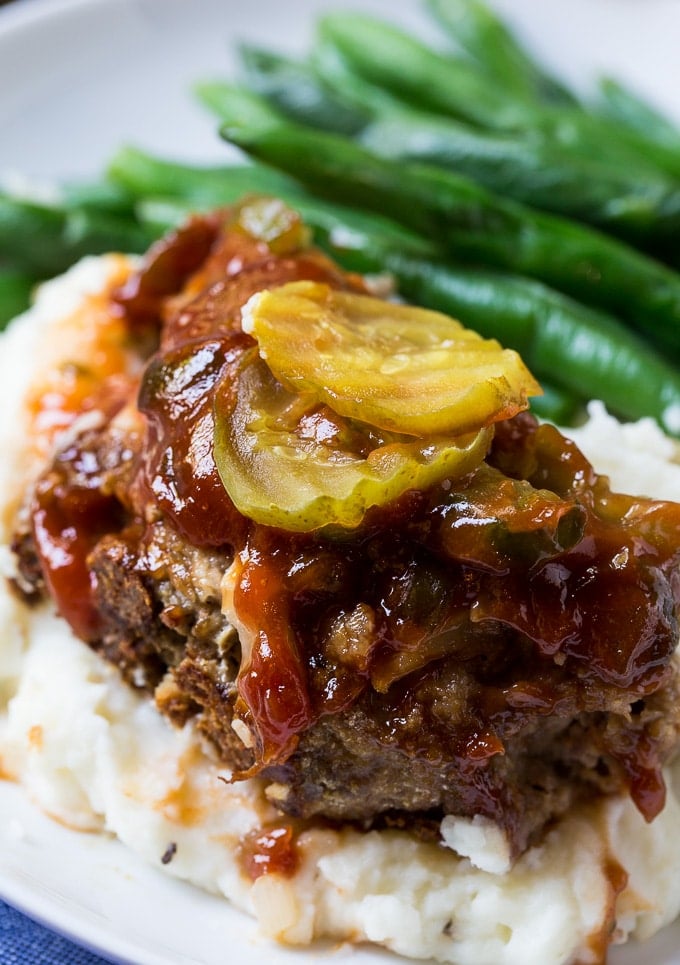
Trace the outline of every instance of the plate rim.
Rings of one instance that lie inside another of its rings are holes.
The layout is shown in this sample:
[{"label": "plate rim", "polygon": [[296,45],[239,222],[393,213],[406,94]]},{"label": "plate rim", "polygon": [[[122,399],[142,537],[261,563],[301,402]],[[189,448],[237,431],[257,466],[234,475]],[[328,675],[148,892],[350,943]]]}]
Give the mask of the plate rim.
[{"label": "plate rim", "polygon": [[[141,949],[132,942],[128,944],[123,936],[117,936],[115,947],[98,936],[95,924],[87,918],[83,927],[82,915],[78,915],[74,909],[69,909],[68,923],[64,923],[64,905],[44,903],[44,896],[12,881],[0,862],[0,897],[13,907],[66,938],[97,954],[125,965],[167,965],[167,961],[149,950]],[[22,0],[0,8],[0,45],[25,31],[30,32],[37,24],[43,30],[49,22],[64,16],[77,15],[80,11],[103,7],[113,8],[127,4],[138,5],[141,0]],[[109,839],[113,851],[122,849],[135,860],[146,866],[143,862],[120,842]],[[195,888],[191,885],[168,877],[156,871],[163,882],[172,881],[184,888]],[[240,910],[231,905],[229,911],[250,921]],[[395,962],[406,961],[389,952],[387,960]],[[31,807],[24,790],[13,784]],[[11,783],[0,780],[0,797],[5,785]],[[380,949],[376,949],[376,960],[381,954]],[[666,0],[657,0],[661,7]],[[304,958],[304,951],[295,953]],[[80,836],[84,832],[69,832]],[[678,10],[680,23],[680,4]],[[359,6],[360,0],[354,0]]]}]

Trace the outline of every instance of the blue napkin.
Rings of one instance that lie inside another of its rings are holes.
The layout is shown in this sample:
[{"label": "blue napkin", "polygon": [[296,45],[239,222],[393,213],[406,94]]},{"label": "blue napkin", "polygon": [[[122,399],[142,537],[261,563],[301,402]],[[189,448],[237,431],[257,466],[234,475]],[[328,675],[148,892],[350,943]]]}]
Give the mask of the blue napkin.
[{"label": "blue napkin", "polygon": [[105,960],[34,922],[0,900],[0,965],[104,965]]}]

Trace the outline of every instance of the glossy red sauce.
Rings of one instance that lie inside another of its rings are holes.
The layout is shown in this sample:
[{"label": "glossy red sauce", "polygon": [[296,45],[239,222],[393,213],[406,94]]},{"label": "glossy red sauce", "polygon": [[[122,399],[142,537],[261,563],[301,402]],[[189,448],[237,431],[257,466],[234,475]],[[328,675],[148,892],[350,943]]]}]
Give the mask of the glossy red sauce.
[{"label": "glossy red sauce", "polygon": [[[350,705],[367,684],[368,672],[350,673],[343,666],[333,672],[326,656],[323,674],[315,675],[309,650],[301,644],[293,613],[304,608],[303,597],[325,592],[323,584],[317,589],[317,580],[327,574],[325,567],[296,548],[291,559],[291,544],[284,546],[280,532],[263,527],[254,527],[247,545],[236,560],[237,574],[233,604],[252,642],[252,649],[239,674],[238,688],[244,714],[254,726],[261,743],[258,768],[282,760],[295,749],[297,737],[324,713],[335,713]],[[316,578],[306,572],[303,586],[295,593],[296,571],[308,565],[317,568]]]},{"label": "glossy red sauce", "polygon": [[622,866],[613,858],[607,858],[603,869],[609,888],[609,897],[606,915],[601,927],[590,936],[587,942],[587,955],[575,962],[574,965],[607,965],[608,953],[612,943],[612,936],[616,928],[617,914],[617,898],[626,888],[629,878],[628,874]]},{"label": "glossy red sauce", "polygon": [[343,278],[332,264],[320,254],[303,253],[297,257],[274,257],[262,243],[256,243],[240,232],[230,232],[223,238],[202,273],[209,287],[179,307],[163,327],[161,348],[148,365],[139,396],[139,407],[150,423],[143,469],[145,483],[161,510],[173,520],[181,532],[196,545],[242,545],[249,524],[236,512],[219,479],[213,455],[214,393],[226,370],[254,340],[241,331],[241,309],[249,297],[266,287],[304,279],[340,284]]},{"label": "glossy red sauce", "polygon": [[35,491],[32,516],[35,542],[50,591],[62,616],[68,621],[78,636],[89,642],[96,640],[100,632],[100,618],[94,600],[93,578],[86,558],[103,534],[122,528],[124,521],[123,509],[117,498],[102,491],[101,468],[89,453],[81,452],[75,444],[63,452],[55,462],[50,473],[40,480]]},{"label": "glossy red sauce", "polygon": [[190,276],[199,270],[206,260],[217,240],[222,221],[221,216],[215,215],[192,218],[188,222],[153,245],[146,258],[144,270],[132,275],[117,293],[115,303],[122,308],[131,330],[138,335],[148,328],[160,328],[165,300],[179,291]]},{"label": "glossy red sauce", "polygon": [[[239,676],[237,711],[255,734],[255,770],[284,763],[295,750],[299,735],[326,714],[338,713],[359,700],[369,701],[377,738],[434,765],[455,758],[471,810],[496,817],[505,810],[504,789],[494,781],[489,763],[504,752],[505,742],[537,718],[603,710],[610,689],[640,700],[663,684],[677,639],[679,506],[613,495],[574,445],[526,414],[500,424],[486,465],[445,489],[409,494],[391,506],[370,513],[360,531],[332,538],[294,535],[250,523],[236,512],[220,481],[213,456],[213,404],[217,386],[252,341],[240,331],[240,308],[260,288],[302,278],[351,285],[323,257],[308,253],[278,258],[241,234],[220,236],[214,219],[193,222],[157,250],[146,269],[120,299],[134,327],[162,323],[160,348],[147,367],[138,401],[149,429],[136,484],[192,544],[232,547],[237,557],[233,604],[249,639]],[[100,535],[119,526],[120,507],[100,488],[96,464],[78,475],[60,474],[59,461],[38,489],[34,514],[36,542],[47,578],[63,614],[86,640],[97,636],[97,615],[92,609],[87,554]],[[620,763],[638,808],[650,819],[663,807],[664,790],[658,749],[650,732],[630,731],[630,740],[603,741],[603,750]],[[437,714],[436,707],[457,664],[468,669],[470,681],[464,716]],[[256,841],[248,871],[273,867],[291,851],[285,832]],[[199,264],[204,292],[190,275]],[[357,624],[345,638],[342,628],[351,616]]]},{"label": "glossy red sauce", "polygon": [[141,481],[160,510],[175,522],[180,532],[196,545],[239,545],[248,527],[247,522],[237,513],[218,476],[213,454],[213,434],[214,430],[213,393],[225,367],[252,343],[249,337],[239,333],[192,342],[154,357],[148,366],[139,397],[139,407],[148,419],[148,434],[143,456]]},{"label": "glossy red sauce", "polygon": [[293,828],[289,825],[280,825],[253,832],[242,839],[239,851],[240,863],[246,875],[253,881],[267,874],[276,874],[286,877],[292,877],[298,869],[300,861]]}]

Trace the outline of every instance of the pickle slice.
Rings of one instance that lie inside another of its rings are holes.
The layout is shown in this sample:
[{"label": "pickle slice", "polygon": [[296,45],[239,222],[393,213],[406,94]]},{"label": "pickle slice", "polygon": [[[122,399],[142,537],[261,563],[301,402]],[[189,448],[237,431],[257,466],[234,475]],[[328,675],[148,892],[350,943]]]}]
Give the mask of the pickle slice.
[{"label": "pickle slice", "polygon": [[349,418],[361,420],[379,428],[413,436],[459,435],[510,417],[527,407],[527,396],[541,394],[541,389],[515,351],[504,349],[494,340],[487,340],[444,314],[354,293],[337,291],[322,283],[298,281],[258,293],[250,299],[242,311],[243,329],[257,338],[260,354],[279,381],[289,390],[331,407],[334,411]]},{"label": "pickle slice", "polygon": [[245,199],[235,211],[235,217],[232,227],[243,231],[252,238],[265,242],[273,253],[283,256],[308,247],[311,242],[311,231],[303,222],[299,214],[279,199],[266,196],[255,195]]},{"label": "pickle slice", "polygon": [[436,437],[420,440],[358,426],[282,386],[260,357],[256,348],[250,349],[229,367],[216,391],[214,449],[215,462],[223,484],[239,512],[259,523],[297,532],[309,532],[328,527],[356,528],[371,507],[386,505],[410,489],[425,489],[444,479],[460,477],[476,468],[486,455],[494,430],[485,428],[461,437]]}]

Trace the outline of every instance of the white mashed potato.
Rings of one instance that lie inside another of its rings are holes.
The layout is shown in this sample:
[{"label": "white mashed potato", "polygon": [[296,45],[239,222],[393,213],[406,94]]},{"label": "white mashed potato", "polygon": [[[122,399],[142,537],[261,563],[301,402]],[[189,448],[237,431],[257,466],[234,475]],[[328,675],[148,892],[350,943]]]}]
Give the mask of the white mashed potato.
[{"label": "white mashed potato", "polygon": [[[301,866],[293,878],[265,874],[254,883],[243,874],[236,854],[241,837],[276,817],[256,780],[231,786],[190,727],[177,731],[119,680],[115,671],[73,638],[66,624],[45,608],[27,613],[2,585],[0,592],[0,774],[23,783],[29,795],[50,815],[78,829],[109,831],[153,864],[230,900],[258,918],[263,933],[286,943],[307,943],[320,937],[376,942],[404,955],[469,965],[560,965],[600,961],[610,928],[615,921],[614,941],[648,937],[680,912],[680,764],[668,772],[669,795],[666,810],[648,826],[629,800],[611,800],[578,812],[559,824],[509,871],[503,835],[485,822],[446,818],[441,829],[449,848],[421,843],[399,832],[307,831],[300,837]],[[72,310],[128,268],[120,259],[89,259],[40,292],[36,306],[1,339],[0,388],[3,417],[0,427],[0,509],[0,564],[10,573],[9,514],[32,463],[29,414],[23,401],[30,382],[72,350]],[[600,470],[610,474],[615,487],[670,499],[680,494],[678,449],[649,422],[622,427],[595,403],[587,426],[577,432],[578,442]],[[628,885],[616,896],[617,865],[628,873]],[[177,847],[172,860],[164,866],[160,859],[171,842]]]}]

